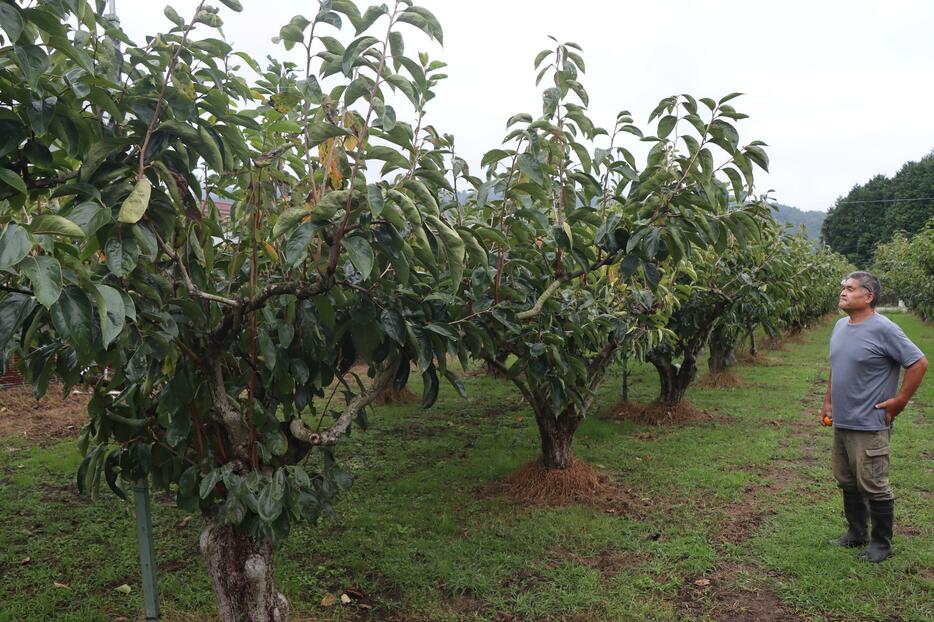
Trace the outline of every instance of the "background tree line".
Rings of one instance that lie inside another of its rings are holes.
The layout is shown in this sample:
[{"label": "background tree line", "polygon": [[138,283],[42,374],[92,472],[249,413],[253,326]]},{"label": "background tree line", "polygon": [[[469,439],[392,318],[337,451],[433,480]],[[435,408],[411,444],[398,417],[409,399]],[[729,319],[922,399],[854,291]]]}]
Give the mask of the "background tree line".
[{"label": "background tree line", "polygon": [[934,151],[917,161],[907,162],[891,179],[881,174],[875,176],[865,183],[856,185],[847,195],[838,199],[828,213],[822,227],[821,238],[835,251],[844,255],[850,262],[864,269],[871,266],[878,246],[891,240],[897,231],[902,231],[911,236],[919,232],[934,215]]}]

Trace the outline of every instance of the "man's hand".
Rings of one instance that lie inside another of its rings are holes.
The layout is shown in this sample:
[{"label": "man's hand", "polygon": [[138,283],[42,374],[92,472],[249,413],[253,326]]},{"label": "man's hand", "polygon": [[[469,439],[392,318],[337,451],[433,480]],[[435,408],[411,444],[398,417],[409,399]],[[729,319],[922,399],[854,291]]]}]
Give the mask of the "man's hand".
[{"label": "man's hand", "polygon": [[891,424],[895,417],[900,414],[907,404],[907,400],[903,400],[897,397],[894,397],[884,401],[875,405],[875,408],[880,409],[885,409],[885,420],[887,424]]},{"label": "man's hand", "polygon": [[832,420],[832,406],[830,403],[824,402],[819,412],[819,419],[822,425],[828,425],[824,423],[825,419],[828,420]]}]

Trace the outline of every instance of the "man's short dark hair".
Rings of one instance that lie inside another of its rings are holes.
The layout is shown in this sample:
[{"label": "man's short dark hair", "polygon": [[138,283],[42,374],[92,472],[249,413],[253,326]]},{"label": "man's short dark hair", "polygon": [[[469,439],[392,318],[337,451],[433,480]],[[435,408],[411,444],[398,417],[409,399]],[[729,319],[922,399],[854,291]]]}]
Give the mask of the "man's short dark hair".
[{"label": "man's short dark hair", "polygon": [[862,271],[855,271],[847,274],[846,279],[853,279],[858,281],[862,287],[864,287],[872,293],[872,299],[870,303],[872,308],[876,307],[882,293],[882,289],[879,279],[874,275],[868,272]]}]

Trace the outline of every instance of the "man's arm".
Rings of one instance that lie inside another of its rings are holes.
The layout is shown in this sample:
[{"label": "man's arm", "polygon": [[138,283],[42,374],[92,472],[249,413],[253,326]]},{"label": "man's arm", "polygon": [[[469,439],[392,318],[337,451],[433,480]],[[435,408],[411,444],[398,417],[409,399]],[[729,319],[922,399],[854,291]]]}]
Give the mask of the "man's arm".
[{"label": "man's arm", "polygon": [[818,416],[822,422],[825,416],[832,419],[832,371],[829,373],[823,404]]},{"label": "man's arm", "polygon": [[876,408],[884,408],[886,411],[885,419],[887,423],[891,423],[894,419],[905,407],[920,385],[928,367],[928,362],[926,357],[922,356],[921,358],[910,366],[906,368],[901,388],[897,396],[875,405]]}]

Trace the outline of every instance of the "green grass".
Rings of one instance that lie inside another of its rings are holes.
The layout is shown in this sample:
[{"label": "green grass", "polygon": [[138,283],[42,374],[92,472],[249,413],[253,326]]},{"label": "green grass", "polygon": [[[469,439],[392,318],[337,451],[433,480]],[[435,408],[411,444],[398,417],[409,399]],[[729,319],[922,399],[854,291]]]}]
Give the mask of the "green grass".
[{"label": "green grass", "polygon": [[[521,619],[640,620],[719,619],[717,611],[705,605],[687,610],[679,603],[686,593],[702,592],[692,581],[732,568],[732,588],[741,595],[770,594],[788,611],[809,620],[934,620],[934,487],[932,483],[934,379],[929,377],[893,433],[892,482],[897,495],[895,556],[881,566],[859,563],[854,552],[826,545],[844,526],[829,463],[830,431],[816,425],[831,323],[826,323],[781,350],[762,353],[774,364],[737,367],[745,386],[733,389],[691,389],[687,398],[712,415],[711,420],[680,426],[646,428],[601,417],[618,395],[622,375],[616,369],[599,396],[597,412],[584,422],[575,440],[575,452],[613,478],[635,506],[630,513],[582,506],[523,508],[486,494],[487,486],[537,455],[538,442],[531,413],[509,383],[475,375],[466,379],[470,399],[465,402],[448,389],[430,412],[408,406],[380,407],[368,433],[355,435],[337,451],[356,476],[354,487],[338,506],[337,520],[297,528],[276,557],[277,586],[291,599],[297,619],[341,620],[367,615],[355,605],[321,608],[321,597],[354,586],[366,595],[373,619],[490,620],[505,612]],[[109,620],[119,616],[138,620],[141,608],[132,508],[108,494],[92,502],[74,492],[73,477],[79,458],[71,441],[44,448],[9,439],[0,442],[0,620]],[[166,619],[212,619],[213,597],[197,550],[198,518],[185,525],[167,495],[159,494],[153,503],[161,602]],[[892,316],[926,353],[934,353],[934,330],[909,315]],[[630,379],[634,400],[649,401],[658,389],[653,369],[641,366]],[[747,538],[722,538],[742,514],[750,520]],[[113,589],[124,582],[134,589],[128,596]]]}]

